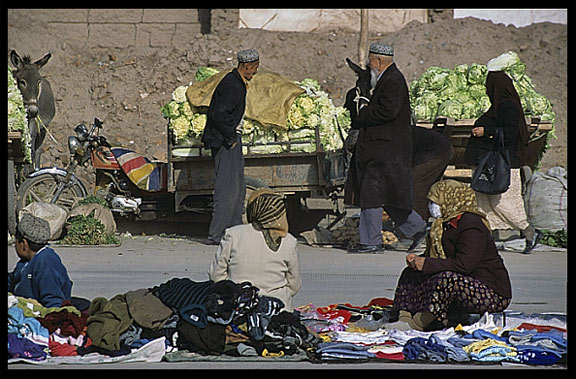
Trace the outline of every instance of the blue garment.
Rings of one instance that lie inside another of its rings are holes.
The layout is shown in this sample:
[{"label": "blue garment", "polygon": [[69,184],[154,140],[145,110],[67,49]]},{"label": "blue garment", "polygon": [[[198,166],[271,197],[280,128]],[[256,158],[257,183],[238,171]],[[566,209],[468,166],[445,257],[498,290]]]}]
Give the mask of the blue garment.
[{"label": "blue garment", "polygon": [[7,334],[8,344],[8,358],[24,358],[33,360],[38,361],[46,359],[47,354],[43,346],[36,344],[29,340],[25,338],[20,338],[15,334]]},{"label": "blue garment", "polygon": [[483,329],[477,329],[479,330],[475,330],[472,334],[472,337],[479,340],[489,339],[493,339],[498,341],[507,343],[508,339],[505,337],[497,336],[499,335],[490,332]]},{"label": "blue garment", "polygon": [[375,358],[376,354],[366,351],[371,347],[351,343],[341,342],[322,342],[317,345],[317,352],[322,360],[343,359],[364,359]]},{"label": "blue garment", "polygon": [[13,334],[19,337],[27,339],[36,344],[44,346],[49,346],[49,331],[35,318],[29,317],[25,317],[22,309],[16,305],[9,308],[7,313],[8,317],[8,334]]},{"label": "blue garment", "polygon": [[471,335],[466,335],[471,337],[467,338],[469,337],[451,337],[447,339],[447,342],[453,346],[462,348],[480,340],[480,339],[473,338]]},{"label": "blue garment", "polygon": [[550,365],[554,364],[560,360],[561,356],[554,352],[537,349],[529,348],[524,348],[518,351],[518,358],[521,363],[536,365]]},{"label": "blue garment", "polygon": [[567,350],[567,342],[562,332],[555,330],[551,330],[547,332],[523,331],[510,331],[508,337],[510,343],[518,348],[525,346],[549,350],[561,354],[565,353]]},{"label": "blue garment", "polygon": [[416,337],[407,341],[402,350],[406,360],[422,360],[434,362],[446,362],[449,356],[444,351],[444,346],[437,343],[437,339],[428,340],[421,337]]},{"label": "blue garment", "polygon": [[18,262],[13,272],[8,274],[8,291],[17,296],[34,299],[41,303],[44,307],[61,307],[63,301],[71,299],[72,282],[69,277],[67,271],[60,258],[52,248],[45,246],[36,253],[33,258],[29,261],[22,259]]},{"label": "blue garment", "polygon": [[465,350],[461,347],[451,346],[445,343],[436,335],[432,334],[429,339],[428,344],[429,346],[433,346],[436,350],[441,351],[447,354],[448,361],[463,362],[471,360]]}]

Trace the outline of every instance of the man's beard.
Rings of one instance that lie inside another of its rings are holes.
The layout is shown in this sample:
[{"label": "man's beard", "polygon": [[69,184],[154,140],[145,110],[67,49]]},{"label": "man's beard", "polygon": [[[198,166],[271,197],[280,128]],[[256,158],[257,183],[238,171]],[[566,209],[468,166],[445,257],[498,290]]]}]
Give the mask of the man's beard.
[{"label": "man's beard", "polygon": [[378,77],[378,72],[373,69],[370,69],[370,81],[371,89],[374,89],[377,83]]}]

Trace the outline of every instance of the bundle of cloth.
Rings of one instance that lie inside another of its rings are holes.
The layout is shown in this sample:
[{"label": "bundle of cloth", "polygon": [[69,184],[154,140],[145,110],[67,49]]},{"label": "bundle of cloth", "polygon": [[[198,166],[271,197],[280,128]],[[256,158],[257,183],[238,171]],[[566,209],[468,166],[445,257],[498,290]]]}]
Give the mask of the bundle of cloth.
[{"label": "bundle of cloth", "polygon": [[296,315],[282,310],[285,306],[280,299],[259,295],[259,289],[248,282],[236,283],[229,280],[197,282],[187,278],[174,278],[162,284],[148,289],[138,290],[115,296],[111,299],[97,298],[92,301],[89,311],[90,316],[87,321],[87,334],[91,337],[93,346],[110,351],[117,351],[127,348],[139,347],[155,338],[166,337],[167,351],[184,350],[205,355],[217,355],[226,353],[232,355],[248,354],[248,346],[259,355],[275,352],[289,355],[314,342],[314,336],[309,334]]}]

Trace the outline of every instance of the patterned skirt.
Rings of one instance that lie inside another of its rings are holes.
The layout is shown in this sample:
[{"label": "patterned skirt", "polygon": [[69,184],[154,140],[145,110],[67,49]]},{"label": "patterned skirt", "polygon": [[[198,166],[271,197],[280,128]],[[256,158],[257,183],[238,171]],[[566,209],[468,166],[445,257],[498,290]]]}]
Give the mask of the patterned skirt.
[{"label": "patterned skirt", "polygon": [[444,325],[448,325],[448,311],[454,309],[468,313],[500,312],[507,308],[511,300],[501,296],[478,279],[451,271],[445,271],[431,275],[427,275],[409,268],[405,268],[400,276],[396,290],[393,306],[395,310],[405,310],[414,314],[418,312],[429,311]]}]

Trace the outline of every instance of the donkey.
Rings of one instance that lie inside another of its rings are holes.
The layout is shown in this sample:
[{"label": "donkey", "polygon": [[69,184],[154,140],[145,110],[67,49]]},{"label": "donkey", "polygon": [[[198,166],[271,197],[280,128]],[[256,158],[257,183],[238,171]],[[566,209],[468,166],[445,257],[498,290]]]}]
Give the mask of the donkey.
[{"label": "donkey", "polygon": [[357,75],[357,81],[355,87],[351,89],[347,92],[344,107],[349,110],[351,119],[352,127],[344,144],[346,149],[353,152],[358,136],[358,129],[354,129],[354,125],[361,109],[369,104],[371,95],[371,74],[369,68],[364,69],[346,57],[346,61],[349,66]]},{"label": "donkey", "polygon": [[45,65],[52,56],[49,52],[42,58],[32,64],[30,56],[26,55],[21,58],[16,51],[10,50],[10,61],[16,70],[12,72],[22,96],[24,104],[26,108],[28,123],[28,127],[31,139],[31,155],[33,168],[37,170],[40,166],[40,156],[42,152],[41,146],[43,142],[47,132],[46,128],[53,118],[55,114],[55,102],[53,93],[49,82],[39,73],[39,69]]}]

